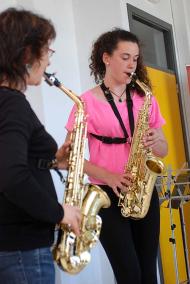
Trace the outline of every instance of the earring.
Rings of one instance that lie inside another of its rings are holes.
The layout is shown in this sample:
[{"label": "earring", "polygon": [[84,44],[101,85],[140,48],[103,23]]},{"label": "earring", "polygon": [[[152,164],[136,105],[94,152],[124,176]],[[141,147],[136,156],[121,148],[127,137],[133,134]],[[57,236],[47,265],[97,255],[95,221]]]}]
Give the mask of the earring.
[{"label": "earring", "polygon": [[109,62],[106,62],[106,65],[109,65]]}]

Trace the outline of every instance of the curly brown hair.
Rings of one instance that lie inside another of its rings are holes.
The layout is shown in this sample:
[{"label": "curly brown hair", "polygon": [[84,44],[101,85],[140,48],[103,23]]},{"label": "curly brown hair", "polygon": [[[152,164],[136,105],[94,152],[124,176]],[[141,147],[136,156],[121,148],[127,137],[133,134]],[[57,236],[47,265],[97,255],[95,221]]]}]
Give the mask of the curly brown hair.
[{"label": "curly brown hair", "polygon": [[29,11],[23,9],[19,10],[15,8],[10,8],[0,13],[0,81],[0,85],[7,81],[10,87],[15,88],[19,86],[23,89],[26,89],[26,76],[28,75],[26,63],[32,65],[36,61],[40,61],[43,51],[46,46],[48,47],[49,42],[55,38],[56,34],[55,30],[52,23],[48,20],[39,15],[33,13]]},{"label": "curly brown hair", "polygon": [[[143,61],[140,41],[139,40],[136,35],[128,31],[118,28],[114,28],[114,29],[103,34],[93,43],[92,50],[90,58],[90,63],[89,67],[91,71],[91,73],[90,74],[94,76],[95,82],[98,84],[102,82],[104,78],[106,69],[102,57],[103,59],[103,55],[106,51],[107,54],[112,55],[113,51],[116,50],[117,46],[120,41],[125,41],[132,42],[137,44],[139,48],[139,56],[137,62],[136,74],[139,80],[143,82],[151,88],[151,84],[149,79],[148,76],[147,71],[143,63]],[[142,94],[142,90],[138,85],[131,83],[129,87],[134,88],[140,93],[138,94]]]}]

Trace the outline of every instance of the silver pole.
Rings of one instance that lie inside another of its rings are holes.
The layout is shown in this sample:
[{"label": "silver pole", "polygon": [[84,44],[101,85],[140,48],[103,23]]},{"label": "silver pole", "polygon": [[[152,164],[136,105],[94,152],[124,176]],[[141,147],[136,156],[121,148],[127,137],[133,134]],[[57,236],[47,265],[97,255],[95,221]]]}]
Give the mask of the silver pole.
[{"label": "silver pole", "polygon": [[169,242],[171,242],[173,246],[174,263],[175,267],[176,280],[176,284],[179,284],[179,276],[178,265],[177,258],[176,243],[175,234],[174,229],[175,231],[176,226],[173,221],[172,205],[171,204],[172,199],[170,198],[171,192],[169,194],[169,203],[170,219],[170,226],[172,234],[172,236],[173,237],[169,238]]},{"label": "silver pole", "polygon": [[185,202],[183,194],[182,195],[181,191],[179,187],[177,187],[177,190],[182,199],[182,202],[180,202],[180,207],[182,223],[182,229],[184,240],[185,256],[186,257],[187,271],[188,280],[190,280],[190,273],[189,258],[187,242],[186,231],[186,227],[184,215],[184,210],[183,206]]}]

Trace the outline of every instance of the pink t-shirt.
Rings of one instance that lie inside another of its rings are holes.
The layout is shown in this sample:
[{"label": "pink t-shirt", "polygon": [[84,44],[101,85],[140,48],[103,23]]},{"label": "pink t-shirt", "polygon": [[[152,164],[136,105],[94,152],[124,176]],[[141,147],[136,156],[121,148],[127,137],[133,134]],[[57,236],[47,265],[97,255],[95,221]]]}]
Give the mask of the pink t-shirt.
[{"label": "pink t-shirt", "polygon": [[[90,156],[89,161],[96,165],[104,168],[112,172],[117,173],[123,173],[126,164],[129,156],[130,145],[126,143],[124,144],[107,144],[103,143],[95,138],[90,133],[96,134],[101,136],[116,137],[124,137],[123,131],[109,103],[105,101],[102,101],[95,97],[90,90],[85,92],[81,97],[85,104],[85,111],[87,115],[87,134],[89,149]],[[150,128],[159,128],[166,122],[162,116],[157,102],[155,98],[156,97],[152,97],[152,104],[150,108],[150,112],[149,123]],[[116,105],[124,123],[128,134],[130,135],[130,128],[126,103],[126,101],[116,103]],[[140,97],[135,91],[132,97],[133,102],[133,106],[134,120],[137,121],[138,112],[142,106],[144,101],[144,97]],[[67,122],[66,127],[67,131],[72,131],[74,123],[76,107],[74,106]],[[94,184],[105,184],[100,180],[89,177],[90,181]]]}]

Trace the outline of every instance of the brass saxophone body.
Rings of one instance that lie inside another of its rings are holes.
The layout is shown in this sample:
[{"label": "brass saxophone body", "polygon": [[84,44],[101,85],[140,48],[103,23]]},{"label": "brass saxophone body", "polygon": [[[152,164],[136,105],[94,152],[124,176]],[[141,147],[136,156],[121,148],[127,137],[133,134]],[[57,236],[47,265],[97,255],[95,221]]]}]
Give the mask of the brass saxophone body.
[{"label": "brass saxophone body", "polygon": [[44,72],[44,76],[48,84],[56,86],[69,96],[75,103],[77,108],[75,115],[75,121],[73,130],[71,136],[71,149],[69,159],[69,166],[64,195],[63,203],[79,207],[82,213],[81,232],[80,236],[76,236],[68,226],[63,225],[59,226],[59,233],[58,240],[53,249],[53,256],[56,262],[61,269],[71,274],[75,274],[81,271],[89,262],[91,258],[90,249],[95,245],[99,238],[102,222],[98,213],[101,208],[106,208],[110,206],[110,200],[106,193],[98,186],[90,184],[84,185],[83,181],[84,173],[83,175],[84,157],[87,127],[84,110],[84,103],[80,98],[71,91],[65,88],[53,75]]},{"label": "brass saxophone body", "polygon": [[138,84],[145,94],[145,100],[141,109],[140,109],[135,127],[130,150],[128,162],[125,168],[125,172],[131,172],[133,180],[131,186],[128,187],[128,191],[120,193],[119,201],[118,205],[121,206],[121,214],[125,217],[130,217],[136,219],[140,219],[145,217],[148,211],[154,187],[155,182],[158,175],[162,174],[164,170],[164,166],[163,162],[153,155],[151,149],[146,149],[143,144],[143,138],[149,128],[149,110],[151,105],[151,101],[152,93],[148,86],[139,80],[133,72],[131,75],[132,80],[137,84]]}]

